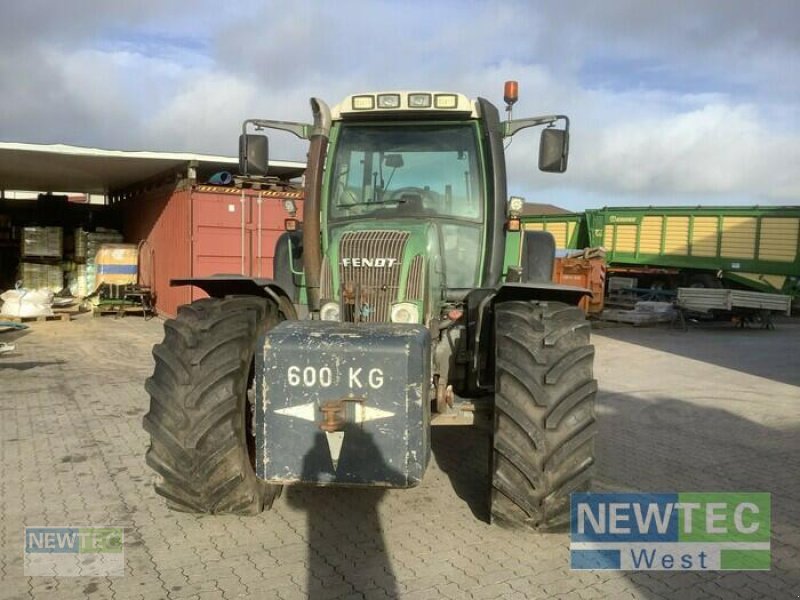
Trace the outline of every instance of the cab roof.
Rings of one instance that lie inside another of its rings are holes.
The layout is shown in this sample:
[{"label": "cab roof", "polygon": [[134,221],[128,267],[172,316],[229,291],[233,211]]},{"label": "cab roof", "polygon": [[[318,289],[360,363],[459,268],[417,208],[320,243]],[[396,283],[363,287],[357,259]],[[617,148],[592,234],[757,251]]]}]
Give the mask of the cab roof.
[{"label": "cab roof", "polygon": [[426,116],[430,118],[450,118],[463,119],[479,117],[478,104],[464,95],[451,92],[433,91],[396,91],[367,92],[349,95],[340,103],[332,108],[331,115],[333,120],[381,118],[390,119]]}]

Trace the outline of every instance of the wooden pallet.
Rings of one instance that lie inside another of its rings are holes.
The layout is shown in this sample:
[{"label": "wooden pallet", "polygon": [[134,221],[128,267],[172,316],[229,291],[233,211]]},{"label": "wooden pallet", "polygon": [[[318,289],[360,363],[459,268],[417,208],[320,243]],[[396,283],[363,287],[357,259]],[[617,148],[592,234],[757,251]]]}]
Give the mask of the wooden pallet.
[{"label": "wooden pallet", "polygon": [[603,321],[608,321],[631,324],[635,327],[642,326],[653,325],[658,323],[671,322],[675,319],[675,311],[663,312],[654,312],[630,310],[609,309],[605,309],[597,318]]},{"label": "wooden pallet", "polygon": [[113,315],[119,317],[123,317],[128,315],[147,316],[146,311],[140,306],[104,306],[97,306],[92,309],[92,317],[100,317],[106,315]]},{"label": "wooden pallet", "polygon": [[72,316],[68,313],[57,313],[51,316],[30,316],[26,317],[12,316],[8,316],[4,315],[0,316],[0,320],[20,323],[54,321],[70,321]]},{"label": "wooden pallet", "polygon": [[75,305],[73,306],[55,308],[57,307],[52,308],[53,313],[57,315],[64,315],[75,316],[89,311],[85,308],[80,305]]}]

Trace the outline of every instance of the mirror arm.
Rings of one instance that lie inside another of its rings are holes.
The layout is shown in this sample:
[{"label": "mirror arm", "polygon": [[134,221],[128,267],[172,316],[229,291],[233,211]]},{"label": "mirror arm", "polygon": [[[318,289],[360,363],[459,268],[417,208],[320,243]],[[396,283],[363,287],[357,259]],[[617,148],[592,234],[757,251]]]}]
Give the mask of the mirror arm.
[{"label": "mirror arm", "polygon": [[548,115],[523,119],[519,119],[507,121],[501,124],[503,137],[511,137],[519,131],[526,128],[543,125],[552,125],[557,121],[561,119],[565,120],[565,130],[569,131],[569,118],[564,115]]},{"label": "mirror arm", "polygon": [[246,135],[248,124],[252,125],[257,129],[263,129],[268,128],[281,130],[289,132],[302,139],[310,139],[313,127],[309,124],[283,121],[256,119],[249,119],[243,122],[242,131]]}]

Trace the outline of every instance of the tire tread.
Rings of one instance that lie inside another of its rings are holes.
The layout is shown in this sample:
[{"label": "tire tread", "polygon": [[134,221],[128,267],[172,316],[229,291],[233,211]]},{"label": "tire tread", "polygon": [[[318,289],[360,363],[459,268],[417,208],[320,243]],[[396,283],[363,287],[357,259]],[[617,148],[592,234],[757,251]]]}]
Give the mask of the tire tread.
[{"label": "tire tread", "polygon": [[258,335],[280,319],[276,305],[255,297],[228,297],[223,299],[205,298],[179,308],[177,318],[166,322],[164,341],[154,347],[155,370],[144,386],[150,396],[150,409],[143,419],[143,427],[150,434],[151,444],[146,454],[146,462],[159,476],[155,491],[165,498],[169,507],[182,512],[255,514],[270,506],[279,488],[267,485],[256,477],[248,456],[242,417],[250,365]]},{"label": "tire tread", "polygon": [[559,529],[569,522],[569,493],[588,489],[594,466],[594,440],[597,429],[594,412],[594,404],[597,387],[592,371],[594,349],[589,342],[589,327],[580,308],[555,302],[509,301],[498,304],[495,309],[495,413],[493,443],[491,513],[493,520],[511,526],[525,525],[542,530]]}]

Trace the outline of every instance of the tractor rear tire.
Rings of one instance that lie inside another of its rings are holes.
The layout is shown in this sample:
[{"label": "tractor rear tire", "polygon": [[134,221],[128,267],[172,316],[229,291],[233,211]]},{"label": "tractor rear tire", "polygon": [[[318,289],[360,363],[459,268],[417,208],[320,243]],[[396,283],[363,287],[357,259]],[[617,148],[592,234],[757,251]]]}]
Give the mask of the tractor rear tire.
[{"label": "tractor rear tire", "polygon": [[570,493],[588,490],[594,463],[594,438],[596,431],[594,404],[597,387],[593,374],[594,347],[589,343],[589,324],[580,308],[556,302],[510,301],[497,304],[495,311],[495,398],[492,467],[491,513],[493,522],[513,526],[526,525],[536,529],[549,530],[562,528],[569,523]]},{"label": "tractor rear tire", "polygon": [[254,446],[248,426],[251,414],[248,398],[248,389],[253,378],[252,364],[259,336],[283,319],[278,307],[266,299],[255,297],[228,297],[223,299],[207,298],[179,307],[177,319],[165,321],[165,339],[154,347],[155,369],[145,386],[151,398],[149,411],[142,420],[144,428],[152,437],[145,461],[161,476],[155,484],[156,492],[166,498],[168,507],[178,511],[202,513],[252,515],[270,507],[281,486],[268,485],[257,477],[254,468]]}]

